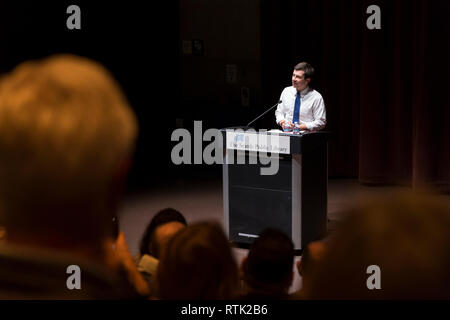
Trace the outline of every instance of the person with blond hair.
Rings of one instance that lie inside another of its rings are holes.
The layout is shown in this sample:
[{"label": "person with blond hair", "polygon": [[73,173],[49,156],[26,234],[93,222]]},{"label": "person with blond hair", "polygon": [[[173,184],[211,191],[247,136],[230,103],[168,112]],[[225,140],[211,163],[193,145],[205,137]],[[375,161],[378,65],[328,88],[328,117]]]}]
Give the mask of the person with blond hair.
[{"label": "person with blond hair", "polygon": [[[23,63],[0,79],[0,211],[3,215],[6,238],[5,243],[0,246],[0,298],[107,298],[130,297],[135,290],[124,290],[125,284],[114,267],[117,261],[112,244],[112,219],[115,214],[123,181],[129,168],[138,128],[136,118],[118,84],[104,67],[89,59],[71,55],[58,55],[40,60]],[[69,289],[67,268],[70,264],[81,268],[81,289]]]}]

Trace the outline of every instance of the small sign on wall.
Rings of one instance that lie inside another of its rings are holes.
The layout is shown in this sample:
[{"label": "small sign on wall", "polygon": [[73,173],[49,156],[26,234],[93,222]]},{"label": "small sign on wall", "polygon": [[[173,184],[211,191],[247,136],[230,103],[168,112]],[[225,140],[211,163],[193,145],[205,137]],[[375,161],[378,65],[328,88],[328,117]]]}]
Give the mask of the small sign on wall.
[{"label": "small sign on wall", "polygon": [[190,40],[183,40],[182,45],[182,50],[183,54],[189,55],[187,54],[192,54],[192,41]]},{"label": "small sign on wall", "polygon": [[229,84],[235,84],[237,81],[237,65],[233,64],[226,64],[226,82]]},{"label": "small sign on wall", "polygon": [[195,39],[196,40],[192,40],[192,54],[197,55],[203,55],[204,53],[204,51],[203,40]]},{"label": "small sign on wall", "polygon": [[182,43],[182,51],[184,55],[200,55],[200,56],[204,55],[204,49],[203,40],[197,39],[193,40],[183,40]]},{"label": "small sign on wall", "polygon": [[250,89],[247,87],[241,87],[241,105],[244,107],[248,107],[250,104]]}]

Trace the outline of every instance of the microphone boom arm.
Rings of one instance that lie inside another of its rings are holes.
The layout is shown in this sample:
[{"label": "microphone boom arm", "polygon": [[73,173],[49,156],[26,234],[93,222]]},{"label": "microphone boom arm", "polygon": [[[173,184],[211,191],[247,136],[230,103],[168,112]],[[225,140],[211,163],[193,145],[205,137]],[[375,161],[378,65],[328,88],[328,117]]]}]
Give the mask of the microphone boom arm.
[{"label": "microphone boom arm", "polygon": [[282,103],[282,100],[279,100],[276,104],[267,110],[262,114],[260,115],[256,118],[247,124],[247,128],[248,127],[257,120],[273,109],[281,103]]}]

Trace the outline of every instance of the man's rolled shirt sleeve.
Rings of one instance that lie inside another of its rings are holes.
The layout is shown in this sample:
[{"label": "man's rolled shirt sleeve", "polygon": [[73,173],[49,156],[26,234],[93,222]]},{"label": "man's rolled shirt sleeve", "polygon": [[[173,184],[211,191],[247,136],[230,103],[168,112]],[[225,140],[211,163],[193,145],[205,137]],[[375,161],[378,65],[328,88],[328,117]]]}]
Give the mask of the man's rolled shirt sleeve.
[{"label": "man's rolled shirt sleeve", "polygon": [[308,130],[313,131],[315,131],[320,130],[324,128],[326,124],[326,111],[324,102],[322,97],[320,97],[320,98],[313,102],[313,111],[314,121],[308,122],[303,122],[306,126]]},{"label": "man's rolled shirt sleeve", "polygon": [[284,94],[286,90],[285,88],[281,93],[279,101],[280,100],[282,101],[278,106],[275,112],[276,119],[276,123],[278,124],[283,120],[287,120],[285,119],[286,107],[284,101]]}]

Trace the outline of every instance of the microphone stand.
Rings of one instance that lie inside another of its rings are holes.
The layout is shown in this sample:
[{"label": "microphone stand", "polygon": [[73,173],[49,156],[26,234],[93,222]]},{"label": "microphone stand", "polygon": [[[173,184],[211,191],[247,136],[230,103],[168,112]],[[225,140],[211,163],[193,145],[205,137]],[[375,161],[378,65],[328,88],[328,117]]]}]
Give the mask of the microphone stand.
[{"label": "microphone stand", "polygon": [[256,118],[247,124],[247,128],[248,127],[257,120],[273,109],[279,105],[281,102],[282,104],[282,100],[279,100],[275,105],[271,107],[262,114],[260,115]]}]

